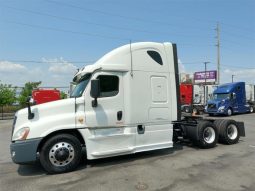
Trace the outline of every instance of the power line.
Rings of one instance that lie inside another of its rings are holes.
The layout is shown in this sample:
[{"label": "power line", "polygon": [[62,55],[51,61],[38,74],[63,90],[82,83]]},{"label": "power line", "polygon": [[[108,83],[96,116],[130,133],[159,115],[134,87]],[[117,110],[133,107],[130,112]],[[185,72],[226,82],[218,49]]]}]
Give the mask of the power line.
[{"label": "power line", "polygon": [[236,66],[223,64],[220,66],[228,67],[235,68],[248,69],[246,70],[253,69],[251,70],[255,69],[254,67],[248,67]]},{"label": "power line", "polygon": [[253,33],[255,32],[255,30],[251,28],[243,27],[244,26],[241,27],[236,25],[228,24],[223,22],[223,24],[221,21],[221,24],[225,25],[225,26],[237,29],[241,30],[245,30],[246,32],[249,31]]},{"label": "power line", "polygon": [[231,33],[232,32],[226,32],[224,29],[224,34],[226,34],[226,36],[230,36],[228,35],[232,36],[245,38],[249,40],[251,40],[255,41],[255,39],[254,38],[243,35]]},{"label": "power line", "polygon": [[70,33],[80,35],[92,36],[101,38],[105,38],[117,40],[128,41],[131,39],[126,38],[122,38],[111,36],[102,35],[98,34],[94,34],[85,32],[81,32],[68,30],[55,28],[53,27],[49,27],[38,25],[36,25],[24,23],[13,21],[4,21],[4,22],[20,25],[26,26],[34,28],[38,28],[46,30],[56,31],[61,32]]},{"label": "power line", "polygon": [[100,14],[114,17],[123,18],[123,19],[139,21],[152,23],[165,24],[169,25],[169,23],[165,23],[160,21],[148,20],[136,17],[129,17],[113,13],[102,11],[94,9],[90,9],[88,8],[82,7],[67,3],[54,1],[52,0],[44,0],[47,2],[65,6],[70,7],[77,9],[83,10],[95,13],[99,13]]},{"label": "power line", "polygon": [[[142,22],[158,24],[167,25],[171,25],[169,26],[173,27],[173,25],[169,23],[156,20],[149,20],[137,17],[124,16],[122,15],[109,12],[107,12],[95,9],[91,9],[83,7],[68,3],[64,3],[62,0],[61,2],[52,0],[45,0],[46,2],[58,4],[60,5],[69,7],[86,11],[100,14],[109,16],[116,17],[129,20],[133,20]],[[237,29],[241,29],[246,31],[250,31],[254,33],[254,32],[255,31],[250,28],[237,26],[223,22],[223,24],[221,21],[221,24]],[[214,20],[207,20],[199,18],[195,18],[189,17],[189,18],[200,22],[207,23],[209,22],[214,23],[218,21]],[[193,27],[193,29],[197,29],[200,27]],[[201,27],[201,31],[205,29]],[[185,17],[181,17],[185,19],[187,18]],[[180,27],[174,26],[175,27],[179,28]]]},{"label": "power line", "polygon": [[[11,62],[28,63],[62,63],[62,61],[47,61],[31,60],[13,60],[3,59],[1,60],[0,61],[0,62],[7,61]],[[64,62],[77,63],[86,63],[84,64],[89,63],[95,63],[95,61],[66,61]]]},{"label": "power line", "polygon": [[[47,2],[56,4],[64,6],[69,7],[76,9],[79,9],[85,11],[99,14],[113,17],[118,18],[134,21],[149,23],[164,25],[164,26],[166,25],[177,28],[184,28],[182,27],[174,26],[174,25],[170,23],[157,20],[149,20],[138,17],[126,16],[110,12],[102,11],[100,10],[87,8],[83,7],[68,3],[64,3],[62,0],[61,2],[52,0],[44,0]],[[200,27],[192,27],[192,29],[197,29]],[[205,29],[201,27],[200,28],[203,32]]]},{"label": "power line", "polygon": [[[126,27],[120,27],[112,25],[104,24],[88,21],[66,17],[49,14],[31,10],[23,9],[7,6],[5,6],[5,8],[28,13],[43,16],[45,16],[61,20],[75,22],[81,23],[85,24],[84,23],[101,27],[113,29],[124,30],[124,31],[137,32],[151,34],[155,34],[155,33],[169,36],[169,34],[174,34],[176,37],[176,34],[171,32],[154,32],[146,30],[135,29],[131,29]],[[190,35],[182,34],[178,33],[179,36],[184,37],[197,37],[201,38],[201,35]]]},{"label": "power line", "polygon": [[[20,22],[12,21],[2,21],[4,22],[14,24],[21,25],[34,28],[39,28],[39,29],[55,31],[60,32],[70,33],[78,35],[82,35],[98,37],[100,38],[111,39],[117,40],[128,41],[128,40],[131,41],[127,38],[124,38],[109,36],[102,35],[89,33],[84,32],[74,31],[62,29],[57,28],[53,27],[44,26],[31,24],[24,23]],[[202,45],[196,44],[190,45],[192,44],[187,44],[177,43],[178,45],[185,46],[207,46],[211,47],[213,45]],[[133,41],[145,41],[143,40],[133,39]]]}]

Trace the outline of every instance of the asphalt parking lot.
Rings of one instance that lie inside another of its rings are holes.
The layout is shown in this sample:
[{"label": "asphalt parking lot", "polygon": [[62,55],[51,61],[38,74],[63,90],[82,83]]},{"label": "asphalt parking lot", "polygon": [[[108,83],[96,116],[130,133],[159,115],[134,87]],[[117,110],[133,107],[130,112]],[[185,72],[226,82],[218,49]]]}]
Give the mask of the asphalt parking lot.
[{"label": "asphalt parking lot", "polygon": [[38,190],[81,190],[85,191],[94,190],[115,190],[119,191],[124,190],[155,190],[159,191],[176,190],[190,190],[203,191],[222,190],[226,191],[231,190],[255,190],[255,114],[234,115],[232,118],[236,120],[244,121],[246,129],[246,137],[240,139],[239,143],[235,145],[224,145],[218,144],[214,149],[200,149],[188,144],[178,144],[172,149],[167,149],[124,156],[85,162],[83,162],[77,170],[70,173],[55,175],[47,175],[40,165],[30,165],[20,166],[12,163],[9,152],[11,125],[12,121],[0,121],[0,190],[3,191],[17,190],[21,191]]}]

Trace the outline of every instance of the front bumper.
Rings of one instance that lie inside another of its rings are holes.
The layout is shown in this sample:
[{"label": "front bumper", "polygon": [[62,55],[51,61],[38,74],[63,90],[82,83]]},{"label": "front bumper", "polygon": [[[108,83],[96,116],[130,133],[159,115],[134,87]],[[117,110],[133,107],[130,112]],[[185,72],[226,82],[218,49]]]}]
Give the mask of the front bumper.
[{"label": "front bumper", "polygon": [[37,150],[38,146],[42,139],[43,138],[38,138],[34,139],[31,139],[22,141],[18,141],[11,143],[10,148],[11,156],[14,163],[19,164],[25,164],[35,162],[37,159]]},{"label": "front bumper", "polygon": [[226,115],[227,113],[227,109],[226,108],[219,110],[218,108],[216,109],[208,109],[207,108],[206,113],[211,114],[222,115]]}]

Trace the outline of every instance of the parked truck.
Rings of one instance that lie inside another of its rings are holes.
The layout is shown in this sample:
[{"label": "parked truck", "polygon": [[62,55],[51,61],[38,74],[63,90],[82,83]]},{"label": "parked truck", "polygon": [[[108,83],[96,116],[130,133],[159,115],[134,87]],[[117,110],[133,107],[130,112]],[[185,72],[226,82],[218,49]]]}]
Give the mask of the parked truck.
[{"label": "parked truck", "polygon": [[249,107],[253,107],[251,109],[254,113],[255,109],[255,85],[253,84],[246,84],[245,87],[246,99],[247,103],[251,106]]},{"label": "parked truck", "polygon": [[213,148],[219,140],[227,144],[237,143],[240,136],[245,136],[244,123],[231,120],[219,120],[188,117],[181,119],[177,49],[175,44],[166,43],[142,42],[129,44],[115,49],[104,56],[93,65],[87,66],[75,76],[73,80],[76,85],[69,99],[61,100],[33,106],[28,103],[27,108],[18,111],[15,115],[12,131],[12,139],[10,147],[12,160],[16,163],[23,164],[39,160],[44,169],[50,173],[60,173],[73,170],[78,166],[82,156],[82,150],[86,151],[85,157],[89,160],[153,150],[157,149],[172,148],[174,142],[185,139],[189,139],[201,148]]},{"label": "parked truck", "polygon": [[181,110],[184,112],[189,113],[191,112],[196,114],[200,114],[204,113],[204,109],[207,102],[207,100],[211,99],[212,98],[213,90],[218,86],[214,85],[208,85],[202,86],[204,85],[190,84],[186,84],[182,83],[181,85],[180,83],[180,88],[181,106]]},{"label": "parked truck", "polygon": [[35,103],[36,104],[40,104],[49,102],[59,100],[61,99],[60,91],[59,90],[47,89],[37,89],[32,91],[32,97]]},{"label": "parked truck", "polygon": [[246,99],[246,95],[245,82],[236,82],[234,83],[229,83],[221,85],[213,92],[213,99],[209,100],[207,104],[205,109],[208,114],[210,115],[214,115],[218,114],[231,116],[232,114],[239,113],[245,113],[252,112],[254,111],[253,107],[255,107],[250,103],[248,103]]}]

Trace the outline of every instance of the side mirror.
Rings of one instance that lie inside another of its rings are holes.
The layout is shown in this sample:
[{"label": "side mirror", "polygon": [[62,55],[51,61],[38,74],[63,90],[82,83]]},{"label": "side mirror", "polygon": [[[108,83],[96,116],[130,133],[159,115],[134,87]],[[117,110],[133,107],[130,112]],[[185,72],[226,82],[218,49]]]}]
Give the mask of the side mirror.
[{"label": "side mirror", "polygon": [[97,99],[100,95],[100,81],[97,79],[95,79],[91,81],[91,95],[94,99],[92,102],[92,107],[97,107],[98,103],[97,104]]},{"label": "side mirror", "polygon": [[31,112],[31,108],[30,103],[33,102],[34,102],[31,96],[30,95],[27,99],[28,115],[28,119],[33,119],[34,117],[34,113]]}]

